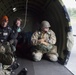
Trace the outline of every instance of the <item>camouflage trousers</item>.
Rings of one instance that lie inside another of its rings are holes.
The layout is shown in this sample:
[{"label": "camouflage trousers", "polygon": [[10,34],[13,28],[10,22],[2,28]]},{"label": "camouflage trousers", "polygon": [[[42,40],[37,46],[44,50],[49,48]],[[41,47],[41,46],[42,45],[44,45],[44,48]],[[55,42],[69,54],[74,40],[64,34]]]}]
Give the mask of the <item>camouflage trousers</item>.
[{"label": "camouflage trousers", "polygon": [[11,72],[5,69],[4,68],[1,62],[0,65],[0,75],[10,75],[11,73]]},{"label": "camouflage trousers", "polygon": [[0,75],[11,75],[11,72],[7,70],[2,70],[4,69],[0,70]]},{"label": "camouflage trousers", "polygon": [[33,51],[37,52],[38,51],[43,52],[41,53],[46,53],[50,52],[53,47],[53,45],[49,45],[47,46],[43,44],[39,44],[39,45],[33,47]]},{"label": "camouflage trousers", "polygon": [[7,41],[6,43],[0,43],[0,63],[2,63],[4,65],[11,65],[13,62],[13,53],[11,49],[10,45]]},{"label": "camouflage trousers", "polygon": [[52,61],[57,61],[58,59],[57,46],[54,45],[50,45],[46,46],[42,44],[40,45],[38,45],[34,47],[33,48],[32,54],[35,61],[40,61],[44,53],[45,54],[46,54],[48,58]]}]

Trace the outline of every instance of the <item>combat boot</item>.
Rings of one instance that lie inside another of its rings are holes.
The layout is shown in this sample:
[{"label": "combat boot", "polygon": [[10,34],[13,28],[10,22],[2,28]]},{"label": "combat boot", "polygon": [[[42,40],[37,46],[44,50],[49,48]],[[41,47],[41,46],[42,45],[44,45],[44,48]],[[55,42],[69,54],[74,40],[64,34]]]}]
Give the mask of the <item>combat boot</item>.
[{"label": "combat boot", "polygon": [[7,68],[8,71],[12,71],[16,69],[20,66],[20,64],[16,62],[14,62],[11,66]]},{"label": "combat boot", "polygon": [[27,68],[23,68],[18,74],[19,75],[27,75]]}]

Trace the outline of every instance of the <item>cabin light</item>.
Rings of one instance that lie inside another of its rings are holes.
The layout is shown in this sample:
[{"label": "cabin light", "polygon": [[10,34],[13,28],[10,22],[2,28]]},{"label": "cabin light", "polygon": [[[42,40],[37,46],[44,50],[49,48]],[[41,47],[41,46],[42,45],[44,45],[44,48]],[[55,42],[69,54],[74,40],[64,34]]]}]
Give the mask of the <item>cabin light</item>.
[{"label": "cabin light", "polygon": [[15,6],[13,9],[13,12],[16,12],[17,10],[17,8]]}]

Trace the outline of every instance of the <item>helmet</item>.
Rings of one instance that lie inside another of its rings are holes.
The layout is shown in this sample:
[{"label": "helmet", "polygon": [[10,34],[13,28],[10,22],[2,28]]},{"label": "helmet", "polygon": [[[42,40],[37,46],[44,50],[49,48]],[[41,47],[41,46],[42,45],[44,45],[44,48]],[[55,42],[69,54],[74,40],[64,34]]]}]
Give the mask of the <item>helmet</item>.
[{"label": "helmet", "polygon": [[41,23],[41,27],[51,27],[50,23],[47,21],[42,21]]},{"label": "helmet", "polygon": [[5,16],[1,16],[3,17],[0,19],[0,22],[4,21],[8,22],[8,18],[5,14]]}]

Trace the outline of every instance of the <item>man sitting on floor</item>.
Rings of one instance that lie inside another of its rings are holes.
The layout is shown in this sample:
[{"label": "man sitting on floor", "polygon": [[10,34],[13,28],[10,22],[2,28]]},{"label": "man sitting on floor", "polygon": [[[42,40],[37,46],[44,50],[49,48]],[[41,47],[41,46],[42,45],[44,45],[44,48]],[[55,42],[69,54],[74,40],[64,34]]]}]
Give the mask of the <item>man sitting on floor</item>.
[{"label": "man sitting on floor", "polygon": [[42,21],[41,24],[41,30],[39,31],[34,32],[31,38],[31,40],[33,47],[32,51],[33,59],[36,61],[40,61],[44,53],[45,54],[46,54],[48,58],[52,61],[57,61],[58,59],[57,46],[55,45],[56,41],[56,37],[54,32],[50,29],[48,28],[51,27],[49,22],[47,21]]}]

